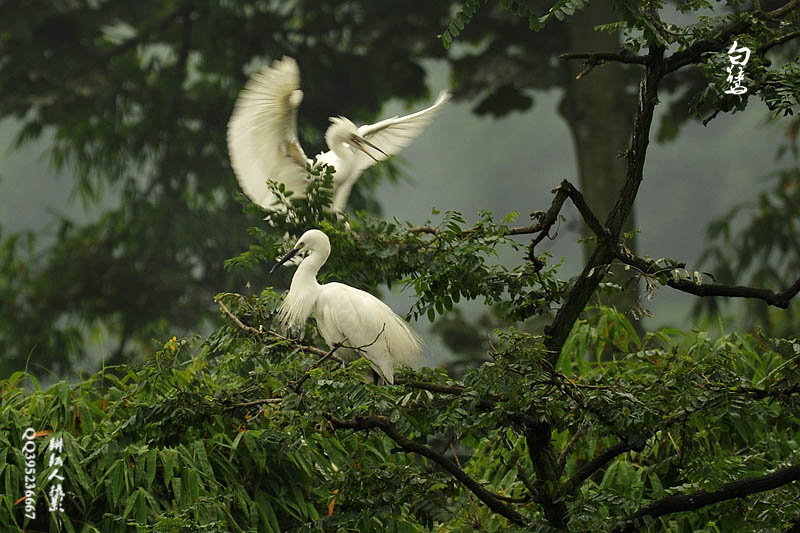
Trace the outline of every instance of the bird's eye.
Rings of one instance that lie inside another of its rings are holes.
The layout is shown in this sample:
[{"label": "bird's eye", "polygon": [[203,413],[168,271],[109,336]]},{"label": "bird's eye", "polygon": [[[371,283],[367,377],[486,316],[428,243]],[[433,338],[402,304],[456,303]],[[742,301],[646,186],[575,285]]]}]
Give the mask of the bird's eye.
[{"label": "bird's eye", "polygon": [[298,247],[302,247],[304,246],[304,242],[299,242],[298,245]]}]

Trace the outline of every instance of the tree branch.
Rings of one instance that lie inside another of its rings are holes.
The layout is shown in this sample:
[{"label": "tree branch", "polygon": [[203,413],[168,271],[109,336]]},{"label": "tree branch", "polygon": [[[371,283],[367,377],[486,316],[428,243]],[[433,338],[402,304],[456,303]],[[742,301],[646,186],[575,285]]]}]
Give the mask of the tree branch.
[{"label": "tree branch", "polygon": [[[658,87],[665,73],[664,48],[653,46],[650,52],[645,72],[640,82],[638,101],[630,144],[627,154],[626,178],[617,200],[604,226],[599,223],[577,193],[568,194],[569,188],[565,186],[561,188],[543,222],[554,221],[565,197],[570,196],[587,223],[604,238],[599,239],[591,256],[553,320],[545,329],[546,338],[544,342],[550,366],[555,368],[562,349],[575,322],[579,317],[603,277],[601,267],[610,263],[614,259],[612,243],[616,242],[624,222],[630,214],[643,177],[643,171],[654,109],[658,101]],[[540,493],[537,501],[542,505],[550,525],[557,528],[565,528],[567,511],[566,506],[559,493],[560,472],[550,436],[552,427],[545,423],[527,425],[525,433],[529,454],[537,476],[536,488]],[[536,413],[529,411],[527,416],[535,418]]]},{"label": "tree branch", "polygon": [[594,275],[600,267],[610,263],[614,256],[608,242],[617,239],[623,224],[630,213],[643,177],[643,170],[655,105],[658,101],[657,93],[659,84],[664,75],[663,48],[654,47],[650,54],[652,58],[641,80],[637,108],[627,160],[626,179],[616,203],[608,217],[605,226],[609,230],[604,232],[608,239],[600,239],[584,269],[577,279],[565,302],[559,309],[554,320],[545,330],[547,337],[545,344],[551,358],[550,364],[555,367],[562,348],[574,323],[581,314],[602,278],[601,274]]},{"label": "tree branch", "polygon": [[[268,335],[288,343],[292,346],[308,353],[322,357],[328,356],[329,352],[315,347],[301,344],[274,331],[270,330],[266,330],[262,327],[256,328],[244,324],[237,316],[232,313],[220,298],[215,297],[214,302],[218,304],[223,313],[227,316],[241,329],[254,335]],[[342,363],[342,360],[332,354],[332,358]]]},{"label": "tree branch", "polygon": [[772,11],[765,13],[765,18],[773,20],[774,19],[780,18],[797,8],[800,7],[800,0],[792,0],[783,6]]},{"label": "tree branch", "polygon": [[[513,228],[509,228],[505,235],[521,235],[534,233],[541,230],[541,223],[531,225]],[[435,227],[429,226],[414,226],[407,231],[410,233],[421,233],[435,235],[439,232]],[[472,229],[467,229],[460,232],[464,236],[471,234],[474,230]]]},{"label": "tree branch", "polygon": [[361,351],[365,348],[370,346],[376,343],[385,330],[385,322],[381,330],[376,336],[374,340],[369,343],[359,346],[348,346],[343,343],[349,339],[346,338],[334,344],[332,348],[323,356],[308,368],[302,377],[298,380],[289,383],[288,386],[298,394],[300,388],[310,375],[311,371],[320,366],[324,361],[333,356],[333,355],[338,349],[343,347],[357,351]]},{"label": "tree branch", "polygon": [[534,484],[535,499],[541,506],[550,525],[559,529],[566,529],[567,508],[565,502],[559,498],[557,488],[559,484],[560,474],[556,462],[551,436],[551,425],[543,422],[526,425],[525,435],[528,452],[536,477]]},{"label": "tree branch", "polygon": [[257,335],[261,334],[265,332],[261,326],[258,329],[244,324],[237,316],[232,313],[220,298],[215,297],[214,302],[218,304],[223,313],[227,316],[241,329],[249,333]]},{"label": "tree branch", "polygon": [[792,32],[782,35],[771,40],[767,42],[758,49],[756,53],[759,55],[764,55],[767,51],[776,46],[781,45],[798,37],[800,37],[800,29]]},{"label": "tree branch", "polygon": [[601,63],[611,61],[632,64],[641,64],[646,65],[651,59],[650,55],[639,56],[619,53],[597,52],[593,53],[566,53],[559,55],[560,59],[566,61],[570,60],[583,59],[587,60],[587,63]]},{"label": "tree branch", "polygon": [[407,438],[397,431],[387,418],[382,416],[375,416],[357,417],[351,420],[340,419],[327,413],[326,417],[335,429],[350,429],[360,431],[378,428],[394,441],[404,451],[424,456],[437,464],[470,490],[473,494],[495,512],[505,517],[515,524],[522,526],[528,525],[528,520],[516,511],[501,501],[501,497],[488,491],[468,475],[453,461],[429,447]]},{"label": "tree branch", "polygon": [[[395,384],[402,385],[413,388],[446,394],[460,395],[470,390],[466,387],[458,385],[444,385],[414,380],[401,380],[395,380]],[[537,419],[531,417],[523,413],[508,413],[504,419],[521,425],[537,424]],[[502,401],[502,398],[497,396],[489,396],[478,401],[478,406],[487,411],[495,410],[497,402]]]},{"label": "tree branch", "polygon": [[223,409],[223,413],[229,411],[239,408],[256,406],[257,405],[270,404],[283,402],[284,398],[282,397],[277,397],[275,398],[263,399],[259,399],[240,403],[228,406]]},{"label": "tree branch", "polygon": [[535,248],[544,238],[549,236],[550,230],[557,220],[560,211],[566,198],[570,198],[577,209],[590,229],[599,235],[604,236],[608,236],[609,232],[599,221],[589,207],[581,193],[567,180],[563,180],[559,186],[552,191],[556,194],[547,212],[540,215],[540,233],[534,238],[529,246],[529,257],[535,257]]},{"label": "tree branch", "polygon": [[[719,283],[700,284],[687,279],[667,279],[666,284],[674,289],[702,297],[713,297],[717,296],[759,299],[773,306],[786,309],[790,302],[800,291],[800,278],[783,291],[778,293],[767,289],[737,285],[717,284]],[[616,244],[614,248],[614,254],[620,261],[635,267],[645,273],[652,273],[663,269],[654,262],[637,256],[624,246]]]},{"label": "tree branch", "polygon": [[800,480],[800,465],[795,465],[774,472],[770,474],[743,479],[723,485],[719,490],[713,492],[701,491],[686,495],[672,495],[647,505],[626,518],[624,522],[614,531],[628,533],[638,529],[634,522],[638,518],[649,516],[653,518],[675,513],[695,510],[707,506],[724,501],[744,497],[751,494],[768,491],[789,483]]},{"label": "tree branch", "polygon": [[408,387],[425,390],[432,392],[436,392],[448,394],[454,394],[459,395],[466,391],[466,387],[458,385],[454,385],[450,386],[413,380],[397,379],[394,383],[404,385]]},{"label": "tree branch", "polygon": [[597,52],[593,53],[566,53],[559,55],[560,59],[566,61],[580,59],[585,59],[584,64],[586,68],[577,75],[575,79],[580,79],[591,71],[594,67],[610,61],[631,64],[638,64],[647,65],[651,59],[650,55],[639,56],[620,53]]},{"label": "tree branch", "polygon": [[632,449],[627,443],[618,443],[607,448],[600,454],[591,461],[582,466],[575,474],[563,484],[560,490],[561,495],[571,494],[580,487],[583,482],[598,470],[602,468],[609,462],[620,455]]},{"label": "tree branch", "polygon": [[591,210],[584,198],[581,192],[576,189],[569,181],[562,180],[560,187],[564,188],[566,193],[580,213],[588,227],[599,236],[608,235],[608,230],[600,222]]},{"label": "tree branch", "polygon": [[[722,27],[714,39],[699,41],[685,50],[673,54],[666,59],[665,73],[671,73],[687,65],[700,61],[704,53],[718,52],[724,49],[731,37],[745,31],[750,23],[747,19],[739,19]],[[800,6],[800,0],[792,0],[781,7],[769,12],[757,11],[752,14],[757,18],[772,20],[779,19]]]},{"label": "tree branch", "polygon": [[587,424],[586,420],[575,432],[571,438],[562,450],[558,456],[556,463],[560,473],[563,472],[564,467],[567,458],[572,449],[575,445],[585,430],[588,424]]}]

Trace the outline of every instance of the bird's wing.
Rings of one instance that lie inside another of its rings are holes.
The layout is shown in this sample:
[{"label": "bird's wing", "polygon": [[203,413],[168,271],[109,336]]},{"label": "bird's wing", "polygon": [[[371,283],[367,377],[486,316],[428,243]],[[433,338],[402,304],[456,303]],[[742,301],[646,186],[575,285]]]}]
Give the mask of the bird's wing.
[{"label": "bird's wing", "polygon": [[344,341],[347,346],[363,348],[357,352],[370,361],[372,367],[386,382],[393,383],[393,367],[398,364],[410,362],[418,358],[421,347],[419,339],[410,329],[387,305],[368,293],[340,283],[330,283],[322,285],[315,311],[318,327],[322,336],[331,348],[335,343]]},{"label": "bird's wing", "polygon": [[284,183],[288,189],[301,193],[305,191],[307,175],[307,159],[297,139],[296,124],[296,111],[302,99],[302,93],[299,89],[300,79],[298,66],[294,59],[285,56],[251,77],[237,99],[228,127],[228,146],[232,167],[242,189],[254,202],[266,208],[270,207],[275,198],[265,183],[268,179]]},{"label": "bird's wing", "polygon": [[[367,148],[377,161],[385,160],[388,156],[397,154],[414,140],[430,122],[451,97],[446,91],[442,91],[433,105],[420,111],[401,117],[395,116],[370,125],[365,125],[358,128],[358,134],[383,151],[386,155]],[[365,154],[358,152],[355,166],[361,171],[375,164],[375,161]]]}]

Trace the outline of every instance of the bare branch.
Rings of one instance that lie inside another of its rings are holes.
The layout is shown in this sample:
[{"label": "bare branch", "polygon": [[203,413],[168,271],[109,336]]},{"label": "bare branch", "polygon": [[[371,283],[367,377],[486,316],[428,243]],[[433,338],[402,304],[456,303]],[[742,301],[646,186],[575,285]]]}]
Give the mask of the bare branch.
[{"label": "bare branch", "polygon": [[[675,279],[669,278],[665,284],[675,289],[701,297],[712,297],[717,296],[759,299],[773,306],[786,309],[790,302],[800,291],[800,279],[783,291],[779,293],[766,289],[737,285],[717,284],[719,283],[700,284],[687,279]],[[618,243],[614,248],[614,254],[620,261],[635,267],[645,273],[652,273],[662,269],[655,262],[634,255],[630,250]]]},{"label": "bare branch", "polygon": [[650,55],[639,56],[620,53],[597,52],[595,53],[566,53],[559,55],[560,59],[566,61],[584,59],[586,68],[577,75],[575,79],[580,79],[591,71],[595,67],[610,61],[631,64],[638,64],[647,65],[651,59]]},{"label": "bare branch", "polygon": [[250,333],[257,335],[264,333],[262,326],[257,329],[250,326],[246,325],[236,316],[232,313],[220,298],[215,297],[214,302],[218,304],[223,313],[227,316],[241,329]]},{"label": "bare branch", "polygon": [[397,431],[386,417],[380,416],[357,417],[351,420],[340,419],[330,415],[325,415],[335,429],[350,429],[361,431],[376,428],[382,431],[395,442],[404,451],[421,455],[433,461],[459,481],[492,510],[518,525],[523,526],[528,524],[528,520],[516,511],[501,501],[501,497],[490,492],[468,475],[453,461],[429,447],[407,438]]},{"label": "bare branch", "polygon": [[744,497],[748,495],[771,490],[800,479],[800,465],[793,465],[763,476],[750,477],[726,484],[715,492],[699,491],[686,495],[671,495],[647,505],[626,518],[624,523],[614,531],[628,533],[638,529],[634,524],[634,520],[646,516],[654,518],[679,512],[690,511],[724,501]]},{"label": "bare branch", "polygon": [[560,186],[555,189],[552,192],[556,193],[550,207],[546,213],[540,214],[539,219],[539,224],[540,228],[539,233],[531,242],[530,247],[531,251],[542,241],[549,235],[550,230],[557,220],[559,214],[564,202],[568,196],[567,190]]},{"label": "bare branch", "polygon": [[608,231],[600,222],[591,210],[585,200],[581,192],[576,189],[571,183],[564,179],[559,187],[566,189],[564,190],[580,213],[588,227],[594,232],[599,235],[604,235],[608,233]]}]

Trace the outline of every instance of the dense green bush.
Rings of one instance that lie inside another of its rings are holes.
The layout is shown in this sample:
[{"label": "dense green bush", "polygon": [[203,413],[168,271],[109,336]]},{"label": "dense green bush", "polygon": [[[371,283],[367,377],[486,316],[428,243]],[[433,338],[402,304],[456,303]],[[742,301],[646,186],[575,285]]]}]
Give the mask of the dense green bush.
[{"label": "dense green bush", "polygon": [[[646,503],[674,494],[716,490],[734,481],[795,464],[800,454],[800,419],[797,403],[800,343],[735,333],[711,340],[704,332],[659,331],[638,339],[630,324],[612,309],[599,308],[590,320],[576,323],[558,368],[549,367],[540,337],[514,330],[499,331],[491,361],[469,372],[458,383],[434,368],[403,372],[397,386],[374,386],[363,379],[368,367],[363,360],[345,367],[330,357],[320,363],[322,352],[279,336],[267,328],[279,298],[269,288],[256,298],[221,294],[221,300],[245,327],[262,324],[265,331],[245,330],[231,322],[204,339],[171,339],[145,365],[107,368],[73,387],[61,381],[42,391],[31,375],[18,372],[2,382],[0,478],[4,484],[0,522],[33,531],[451,531],[507,531],[516,524],[494,513],[446,469],[445,461],[475,482],[535,530],[548,531],[530,479],[534,476],[524,426],[541,422],[550,424],[561,484],[556,489],[567,506],[569,528],[575,531],[608,530]],[[674,531],[744,531],[786,527],[800,512],[797,488],[790,485],[764,495],[661,518],[659,529]],[[23,493],[22,433],[29,427],[50,433],[37,438],[37,520],[25,521],[19,498]],[[64,440],[64,513],[47,513],[48,461],[47,443],[58,436]],[[587,363],[583,349],[611,344],[615,356],[609,362]],[[363,431],[343,429],[343,421],[354,421]],[[585,469],[611,450],[611,455],[596,468]]]}]

